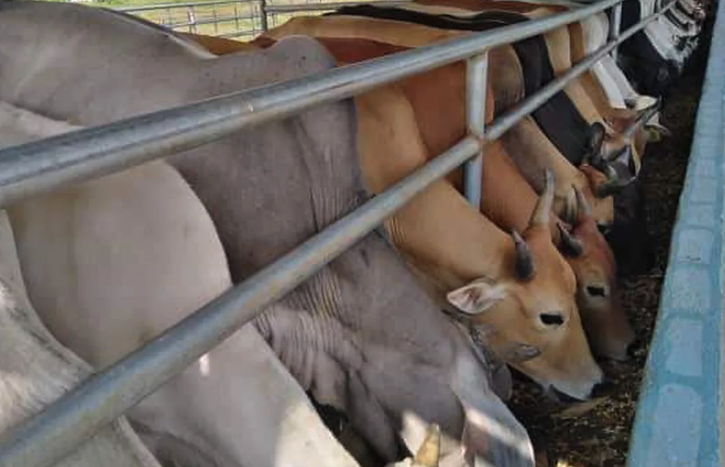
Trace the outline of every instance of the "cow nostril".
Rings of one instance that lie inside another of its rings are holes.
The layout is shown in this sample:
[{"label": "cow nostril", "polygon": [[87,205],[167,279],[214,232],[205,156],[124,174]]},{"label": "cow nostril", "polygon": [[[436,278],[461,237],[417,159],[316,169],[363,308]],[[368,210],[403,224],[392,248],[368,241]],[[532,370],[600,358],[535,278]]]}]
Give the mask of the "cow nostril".
[{"label": "cow nostril", "polygon": [[639,347],[639,341],[636,340],[629,344],[627,348],[626,353],[630,358],[636,358],[637,356],[637,351]]},{"label": "cow nostril", "polygon": [[552,386],[545,393],[546,396],[556,402],[566,404],[570,404],[581,403],[583,399],[576,398],[569,395],[563,392]]},{"label": "cow nostril", "polygon": [[592,390],[591,395],[592,398],[597,398],[606,396],[613,393],[617,385],[613,382],[608,380],[602,382],[595,385]]}]

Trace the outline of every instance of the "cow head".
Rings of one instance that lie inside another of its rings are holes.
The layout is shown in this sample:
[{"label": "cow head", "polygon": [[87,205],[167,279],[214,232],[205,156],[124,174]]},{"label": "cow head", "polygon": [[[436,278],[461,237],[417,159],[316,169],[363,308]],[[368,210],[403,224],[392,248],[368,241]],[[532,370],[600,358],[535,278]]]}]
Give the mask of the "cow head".
[{"label": "cow head", "polygon": [[473,322],[487,331],[487,340],[495,352],[503,352],[513,341],[538,349],[533,358],[507,362],[545,387],[553,386],[558,390],[578,399],[587,399],[594,385],[601,381],[602,373],[592,356],[584,334],[575,300],[576,280],[573,271],[553,244],[549,226],[550,214],[553,201],[553,176],[547,171],[545,188],[533,212],[528,226],[522,235],[512,232],[509,250],[502,256],[509,266],[502,268],[510,272],[499,278],[481,278],[448,294],[448,301],[472,317]]},{"label": "cow head", "polygon": [[632,183],[636,178],[631,142],[627,138],[616,135],[608,136],[603,124],[596,122],[590,127],[590,137],[585,149],[582,164],[593,167],[600,173],[602,177],[593,177],[588,173],[593,193],[599,198],[605,198],[613,195]]},{"label": "cow head", "polygon": [[[668,137],[672,136],[670,130],[658,122],[659,112],[661,105],[661,99],[648,96],[638,96],[638,98],[630,101],[632,108],[625,110],[618,110],[615,115],[611,115],[604,120],[614,133],[613,140],[619,140],[618,146],[620,150],[625,144],[632,145],[635,152],[634,162],[638,174],[641,164],[639,155],[644,153],[645,147],[648,142],[659,142]],[[613,154],[617,151],[610,150],[609,153]]]},{"label": "cow head", "polygon": [[651,122],[644,125],[643,135],[645,142],[661,142],[663,139],[671,137],[672,135],[671,131],[666,127],[656,122]]},{"label": "cow head", "polygon": [[572,225],[572,233],[559,223],[561,248],[568,260],[577,278],[577,304],[581,313],[583,325],[594,353],[618,360],[627,359],[627,351],[635,336],[624,312],[617,289],[616,265],[613,253],[605,239],[598,229],[592,215],[591,209],[584,195],[575,186],[567,203],[565,220]]}]

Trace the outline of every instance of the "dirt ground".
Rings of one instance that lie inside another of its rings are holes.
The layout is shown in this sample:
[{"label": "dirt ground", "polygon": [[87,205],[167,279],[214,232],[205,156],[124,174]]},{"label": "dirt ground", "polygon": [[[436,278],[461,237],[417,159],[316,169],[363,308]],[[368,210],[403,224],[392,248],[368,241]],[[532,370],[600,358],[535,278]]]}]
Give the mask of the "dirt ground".
[{"label": "dirt ground", "polygon": [[621,280],[621,289],[627,311],[638,337],[633,359],[623,363],[601,362],[609,381],[605,390],[591,401],[573,405],[562,404],[546,398],[534,384],[520,377],[515,378],[514,399],[510,404],[513,411],[527,428],[537,450],[537,467],[620,467],[625,465],[631,431],[645,362],[658,308],[660,292],[667,264],[672,227],[675,220],[678,201],[686,170],[707,57],[712,17],[703,31],[702,44],[689,63],[683,75],[665,99],[660,121],[673,132],[673,137],[661,143],[648,145],[641,174],[646,202],[647,225],[653,241],[656,258],[654,267],[644,274],[636,275]]}]

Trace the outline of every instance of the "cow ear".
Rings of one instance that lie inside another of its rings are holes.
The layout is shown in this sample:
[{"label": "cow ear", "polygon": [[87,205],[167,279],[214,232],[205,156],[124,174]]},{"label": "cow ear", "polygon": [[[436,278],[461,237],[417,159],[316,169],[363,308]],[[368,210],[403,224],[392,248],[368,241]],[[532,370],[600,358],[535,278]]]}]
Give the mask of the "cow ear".
[{"label": "cow ear", "polygon": [[498,302],[505,298],[505,286],[496,284],[492,284],[482,278],[467,285],[448,293],[447,298],[449,302],[460,310],[465,313],[474,315],[484,312]]},{"label": "cow ear", "polygon": [[563,221],[572,226],[576,226],[578,223],[578,210],[576,194],[573,186],[572,189],[568,190],[567,194],[565,198],[565,203],[564,210],[561,217]]},{"label": "cow ear", "polygon": [[646,136],[648,142],[659,142],[666,138],[671,136],[671,131],[662,125],[658,124],[647,124],[644,128]]}]

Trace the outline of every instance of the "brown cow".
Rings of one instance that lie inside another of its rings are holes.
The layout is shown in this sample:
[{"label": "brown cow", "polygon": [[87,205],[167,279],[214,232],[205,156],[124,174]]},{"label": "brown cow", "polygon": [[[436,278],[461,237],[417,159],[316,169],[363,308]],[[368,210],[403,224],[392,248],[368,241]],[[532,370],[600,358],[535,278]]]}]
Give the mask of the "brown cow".
[{"label": "brown cow", "polygon": [[[616,271],[611,250],[598,229],[579,228],[585,220],[592,220],[590,207],[586,218],[577,216],[575,192],[570,188],[563,211],[574,227],[581,246],[571,247],[570,241],[563,244],[578,280],[578,302],[585,328],[589,330],[595,352],[619,359],[626,358],[626,349],[635,338],[616,294]],[[417,125],[429,156],[440,154],[463,137],[465,133],[463,63],[458,63],[403,80],[398,85],[413,106]],[[482,185],[481,211],[503,229],[524,231],[537,199],[536,194],[523,178],[500,142],[494,140],[486,149]],[[345,63],[358,61],[398,51],[400,48],[364,40],[327,39],[319,39],[338,60]],[[558,220],[552,217],[550,225],[555,242],[560,244]],[[361,152],[386,163],[380,150],[365,150],[364,145]],[[461,190],[461,170],[454,173],[448,178]],[[590,325],[589,314],[597,317],[593,319],[598,325]],[[600,326],[602,320],[611,315],[611,321]],[[386,169],[390,174],[390,169],[384,166],[379,169],[382,177]],[[374,187],[377,192],[390,183]],[[524,154],[536,153],[536,149],[532,148]],[[366,138],[362,138],[361,144],[365,144]],[[368,109],[373,113],[380,110]],[[559,161],[569,163],[560,157]],[[546,168],[539,168],[541,174]],[[510,193],[516,193],[515,199]]]},{"label": "brown cow", "polygon": [[[633,145],[633,155],[637,173],[640,167],[640,156],[644,151],[644,145],[649,138],[658,138],[658,127],[652,126],[636,125],[641,114],[647,112],[649,108],[637,110],[612,108],[601,85],[590,69],[567,85],[565,92],[585,120],[591,124],[597,122],[604,124],[607,130],[607,137],[604,141],[604,153],[614,155],[629,145]],[[500,10],[518,12],[531,19],[546,17],[566,10],[564,6],[519,2],[503,5],[499,1],[469,0],[415,0],[417,2],[398,7],[436,15],[445,14],[456,17],[463,17],[489,10]],[[556,28],[543,35],[554,74],[558,76],[569,70],[575,64],[585,58],[585,39],[582,23],[574,22],[566,27]],[[630,125],[637,130],[631,135],[621,135]]]},{"label": "brown cow", "polygon": [[[512,284],[526,282],[505,264],[505,258],[497,259],[503,251],[517,250],[509,238],[480,216],[472,216],[470,207],[448,184],[439,182],[394,216],[387,227],[400,249],[407,254],[414,267],[423,272],[439,294],[484,277],[508,280]],[[360,138],[361,163],[367,183],[374,192],[380,192],[425,163],[430,153],[425,146],[425,132],[419,132],[415,105],[423,105],[424,96],[436,96],[436,102],[428,104],[440,111],[447,103],[452,106],[446,113],[462,112],[463,89],[450,79],[460,65],[452,65],[423,76],[406,79],[402,84],[370,92],[357,98],[361,134],[374,136]],[[552,291],[566,289],[572,277],[553,247],[550,233],[545,241],[540,241],[540,247],[534,256],[536,264],[551,272],[547,277],[559,277],[561,283],[539,282],[544,274],[538,274],[530,284],[520,284],[514,293],[525,306],[524,315],[502,311],[490,312],[482,317],[484,322],[493,324],[497,337],[491,340],[495,348],[502,349],[511,342],[527,342],[547,349],[543,358],[560,360],[564,358],[550,342],[544,342],[528,330],[541,328],[541,318],[536,307],[526,303],[526,297],[546,296],[545,289]],[[380,53],[381,43],[324,39],[323,44],[342,62],[358,61]],[[543,359],[537,359],[515,365],[545,385],[548,375],[554,375],[551,379],[560,380]],[[444,88],[446,94],[434,91],[429,85],[441,82],[451,83]],[[500,289],[490,288],[480,294],[494,293],[493,302],[503,299]],[[448,137],[454,137],[464,127],[446,126],[450,131]],[[450,225],[456,225],[455,233],[438,233],[440,229]],[[481,247],[481,232],[487,231],[486,248]],[[577,338],[566,344],[577,346],[587,344]],[[484,283],[476,281],[476,290],[483,289]],[[530,230],[527,221],[520,228]],[[475,256],[478,250],[482,253],[479,261]],[[533,208],[533,203],[528,209],[527,219]],[[451,239],[447,243],[439,240],[447,237]],[[562,296],[571,293],[564,290]],[[501,267],[509,270],[502,273]],[[560,388],[567,384],[561,381]]]},{"label": "brown cow", "polygon": [[[528,135],[538,135],[542,129],[555,145],[543,144],[549,154],[538,153],[537,159],[546,166],[555,163],[557,149],[576,146],[588,129],[581,119],[584,115],[589,123],[590,154],[582,159],[577,151],[564,153],[568,160],[576,165],[585,162],[608,174],[606,178],[586,166],[583,171],[596,187],[592,192],[599,197],[615,194],[613,212],[616,223],[608,229],[608,240],[615,249],[618,259],[629,272],[646,270],[652,264],[648,233],[642,217],[641,196],[636,185],[631,183],[641,168],[641,156],[649,139],[659,140],[668,130],[655,123],[648,123],[641,117],[656,109],[657,100],[648,106],[640,106],[638,111],[613,109],[604,97],[603,89],[593,80],[583,79],[592,74],[587,72],[566,89],[570,101],[557,94],[557,102],[550,101],[547,105],[533,114],[537,125],[528,125],[525,129]],[[539,88],[528,75],[537,77],[548,68],[553,68],[547,76],[541,75],[541,84],[569,69],[572,62],[583,59],[584,48],[591,52],[605,44],[598,21],[570,24],[570,29],[560,28],[537,39],[533,38],[517,43],[518,59],[528,64],[524,73],[527,93]],[[491,18],[502,16],[502,23],[506,23],[507,16],[499,2],[491,2],[464,0],[421,0],[446,7],[412,4],[405,6],[417,11],[411,12],[398,8],[361,7],[343,9],[342,13],[392,19],[448,29],[480,30],[488,28]],[[523,15],[533,17],[550,15],[552,11],[540,5],[522,4],[517,9],[512,6],[512,11],[520,11],[524,7],[529,9]],[[608,57],[603,60],[597,77],[610,77],[605,65],[614,72],[607,84],[618,86],[612,79],[616,79],[616,65],[607,61]],[[602,108],[601,117],[596,116],[586,94],[581,90],[598,92]],[[504,141],[511,145],[519,144],[518,138],[524,129],[519,127],[519,135],[513,131],[504,136]],[[536,184],[537,171],[531,174],[534,164],[522,168],[531,183]],[[546,48],[545,62],[535,59]],[[597,145],[591,143],[597,133],[601,136]],[[450,4],[469,9],[450,8]],[[613,126],[609,130],[602,121]],[[603,183],[608,177],[613,183]],[[426,9],[432,10],[434,14],[425,13]],[[493,10],[481,12],[485,7]],[[626,81],[622,75],[618,82]],[[450,16],[461,18],[453,21]],[[570,178],[558,178],[565,181]]]},{"label": "brown cow", "polygon": [[[491,346],[500,352],[514,341],[534,346],[542,352],[540,358],[512,364],[545,386],[551,384],[569,394],[581,394],[599,377],[590,358],[569,360],[567,349],[577,349],[588,354],[588,346],[581,331],[577,308],[572,299],[577,283],[572,271],[553,245],[548,216],[551,204],[548,198],[541,204],[534,222],[527,222],[523,235],[526,243],[518,242],[477,212],[448,181],[439,181],[394,215],[386,225],[394,241],[415,268],[423,273],[438,294],[456,289],[461,292],[448,298],[460,308],[462,294],[476,296],[476,311],[490,310],[474,319],[486,328]],[[429,160],[429,154],[417,125],[415,108],[398,87],[391,86],[369,92],[357,98],[360,135],[359,144],[364,176],[371,189],[377,193],[398,181]],[[551,318],[549,325],[541,324]],[[533,267],[537,272],[530,276]]]},{"label": "brown cow", "polygon": [[[527,167],[520,165],[521,160],[514,159],[528,182],[539,192],[543,189],[543,169],[548,168],[555,173],[555,213],[562,214],[566,199],[573,184],[581,189],[592,206],[593,214],[598,224],[608,226],[614,222],[614,210],[611,196],[597,196],[607,194],[610,184],[605,177],[589,177],[570,164],[547,138],[533,120],[529,119],[533,125],[519,130],[535,150],[518,152],[524,155]],[[442,40],[460,37],[468,32],[451,31],[395,21],[345,16],[326,17],[297,17],[278,27],[267,31],[263,37],[279,38],[295,34],[307,35],[317,38],[350,38],[367,39],[407,48],[428,45]],[[515,97],[523,96],[523,89],[520,66],[509,64],[512,58],[517,61],[509,45],[492,51],[489,69],[489,79],[495,98],[495,105],[497,110]],[[512,136],[511,129],[503,138],[505,145]],[[516,148],[508,147],[509,153],[513,156]],[[501,62],[508,63],[503,67],[498,66]],[[498,74],[503,69],[504,73]]]}]

